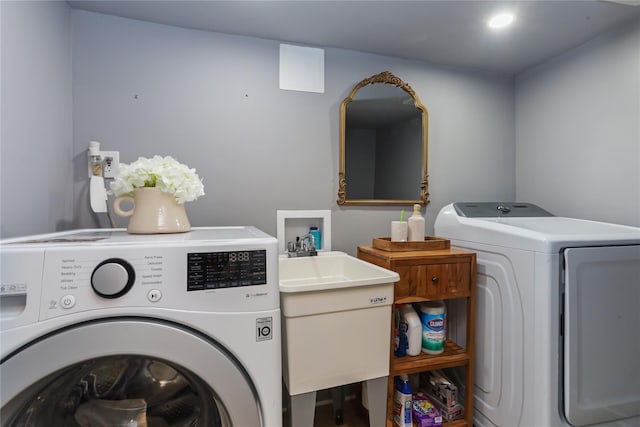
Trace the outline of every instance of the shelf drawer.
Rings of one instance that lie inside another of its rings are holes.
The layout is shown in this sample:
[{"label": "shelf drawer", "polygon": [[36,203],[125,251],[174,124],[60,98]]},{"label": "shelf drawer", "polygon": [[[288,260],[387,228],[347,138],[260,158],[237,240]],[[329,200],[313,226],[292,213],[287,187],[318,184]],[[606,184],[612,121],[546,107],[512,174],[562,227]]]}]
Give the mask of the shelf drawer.
[{"label": "shelf drawer", "polygon": [[439,298],[454,298],[468,295],[470,288],[470,280],[471,268],[469,263],[445,263],[443,264],[430,264],[407,266],[398,266],[396,269],[400,277],[400,281],[395,284],[395,300],[412,296],[430,299]]}]

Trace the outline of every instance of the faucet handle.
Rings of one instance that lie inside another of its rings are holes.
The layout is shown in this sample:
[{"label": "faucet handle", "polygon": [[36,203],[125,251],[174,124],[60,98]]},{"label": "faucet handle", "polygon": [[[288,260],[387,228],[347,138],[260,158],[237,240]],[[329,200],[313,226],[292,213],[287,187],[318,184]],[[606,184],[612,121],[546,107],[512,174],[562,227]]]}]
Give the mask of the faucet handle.
[{"label": "faucet handle", "polygon": [[303,238],[303,241],[308,241],[310,245],[311,246],[307,246],[306,250],[315,250],[316,248],[315,238],[313,234],[309,233],[307,234],[305,234]]}]

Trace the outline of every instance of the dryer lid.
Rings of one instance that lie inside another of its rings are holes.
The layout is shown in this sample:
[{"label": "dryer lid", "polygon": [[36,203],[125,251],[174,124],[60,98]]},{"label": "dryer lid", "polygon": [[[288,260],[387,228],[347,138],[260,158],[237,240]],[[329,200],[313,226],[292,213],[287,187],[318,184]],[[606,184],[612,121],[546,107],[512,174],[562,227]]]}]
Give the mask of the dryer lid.
[{"label": "dryer lid", "polygon": [[461,215],[456,208],[456,204],[451,204],[442,208],[435,222],[435,231],[436,235],[454,240],[549,253],[559,253],[563,248],[571,247],[618,245],[640,244],[640,228],[594,221],[566,217],[546,216],[508,216],[495,214],[491,216],[482,217],[478,216],[470,217]]}]

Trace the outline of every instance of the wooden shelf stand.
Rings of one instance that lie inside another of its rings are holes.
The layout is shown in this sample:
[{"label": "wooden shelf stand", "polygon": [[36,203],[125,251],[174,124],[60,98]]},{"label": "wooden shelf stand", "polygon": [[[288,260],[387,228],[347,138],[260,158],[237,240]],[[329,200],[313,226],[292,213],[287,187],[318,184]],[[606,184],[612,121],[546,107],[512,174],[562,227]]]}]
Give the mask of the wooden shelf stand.
[{"label": "wooden shelf stand", "polygon": [[[464,367],[464,414],[459,418],[442,425],[449,427],[473,427],[474,354],[475,342],[476,289],[476,253],[454,249],[391,251],[369,246],[358,246],[358,258],[396,272],[400,275],[400,280],[394,286],[394,304],[417,303],[432,300],[466,299],[466,340],[464,347],[447,339],[444,352],[437,355],[422,353],[417,356],[394,357],[394,337],[392,333],[390,337],[390,370],[387,391],[387,427],[394,427],[393,410],[394,376],[447,368]],[[392,332],[395,323],[395,310],[392,310]]]}]

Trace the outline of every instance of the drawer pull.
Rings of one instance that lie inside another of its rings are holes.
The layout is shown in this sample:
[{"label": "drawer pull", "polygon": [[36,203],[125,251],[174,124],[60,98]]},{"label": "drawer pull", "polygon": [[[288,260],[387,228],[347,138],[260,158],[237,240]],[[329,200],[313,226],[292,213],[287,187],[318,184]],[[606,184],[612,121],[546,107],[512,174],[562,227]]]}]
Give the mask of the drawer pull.
[{"label": "drawer pull", "polygon": [[433,276],[435,277],[432,277],[431,281],[435,284],[437,284],[439,282],[439,278],[437,276]]}]

